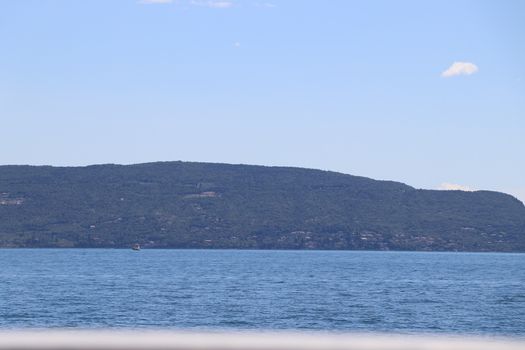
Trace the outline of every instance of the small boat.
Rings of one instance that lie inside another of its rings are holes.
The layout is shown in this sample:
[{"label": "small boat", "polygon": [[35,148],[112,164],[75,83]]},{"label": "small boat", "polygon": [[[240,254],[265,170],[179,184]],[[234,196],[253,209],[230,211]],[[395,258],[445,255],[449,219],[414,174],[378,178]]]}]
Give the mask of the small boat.
[{"label": "small boat", "polygon": [[137,243],[132,246],[132,250],[137,251],[141,250],[140,249],[140,245]]}]

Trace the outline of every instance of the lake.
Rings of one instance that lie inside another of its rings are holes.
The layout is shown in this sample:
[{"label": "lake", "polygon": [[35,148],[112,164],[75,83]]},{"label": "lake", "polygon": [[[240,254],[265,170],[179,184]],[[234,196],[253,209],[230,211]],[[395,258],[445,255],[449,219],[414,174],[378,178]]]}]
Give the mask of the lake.
[{"label": "lake", "polygon": [[144,250],[137,252],[129,250],[90,249],[0,249],[0,329],[61,327],[90,328],[146,328],[242,330],[246,329],[291,330],[319,330],[408,333],[439,333],[525,336],[525,254],[322,251],[164,250]]}]

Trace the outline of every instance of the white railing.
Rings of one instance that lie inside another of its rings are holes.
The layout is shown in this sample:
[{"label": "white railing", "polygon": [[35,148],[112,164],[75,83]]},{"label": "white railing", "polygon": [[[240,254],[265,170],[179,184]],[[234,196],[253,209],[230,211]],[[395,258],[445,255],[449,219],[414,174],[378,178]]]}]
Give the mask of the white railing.
[{"label": "white railing", "polygon": [[26,331],[0,332],[0,350],[89,350],[93,349],[100,350],[446,350],[525,350],[525,339],[481,338],[476,338],[448,336],[416,336],[357,334],[305,333],[274,333],[260,332],[246,333],[242,332],[234,333],[225,333],[205,332],[201,333],[154,331],[128,331],[122,332],[100,331],[59,331],[42,330],[38,331]]}]

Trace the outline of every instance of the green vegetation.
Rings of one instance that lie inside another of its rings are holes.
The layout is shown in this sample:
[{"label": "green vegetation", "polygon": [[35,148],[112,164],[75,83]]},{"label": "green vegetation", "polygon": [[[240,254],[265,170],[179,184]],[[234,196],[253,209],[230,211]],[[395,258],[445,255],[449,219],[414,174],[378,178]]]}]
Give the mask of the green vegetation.
[{"label": "green vegetation", "polygon": [[161,248],[345,249],[499,251],[525,251],[525,206],[511,195],[486,191],[471,192],[418,190],[404,184],[311,169],[178,162],[129,165],[100,165],[84,167],[66,167],[0,166],[0,247],[129,247],[137,241],[144,247]]}]

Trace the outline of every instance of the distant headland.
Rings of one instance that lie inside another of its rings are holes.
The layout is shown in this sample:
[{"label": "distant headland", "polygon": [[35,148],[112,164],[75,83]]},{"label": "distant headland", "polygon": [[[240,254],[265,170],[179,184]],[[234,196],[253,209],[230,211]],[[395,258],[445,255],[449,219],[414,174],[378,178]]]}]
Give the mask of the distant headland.
[{"label": "distant headland", "polygon": [[0,247],[99,247],[128,248],[137,243],[144,248],[300,249],[456,251],[488,251],[525,252],[525,205],[508,194],[488,191],[473,192],[422,190],[397,182],[381,181],[333,172],[299,168],[183,162],[158,162],[132,165],[98,165],[83,167],[19,166],[0,166]]}]

